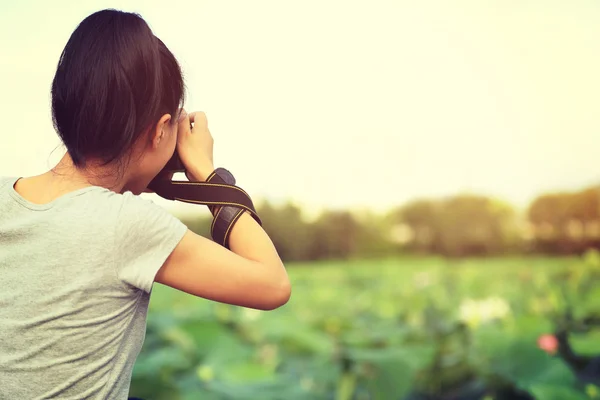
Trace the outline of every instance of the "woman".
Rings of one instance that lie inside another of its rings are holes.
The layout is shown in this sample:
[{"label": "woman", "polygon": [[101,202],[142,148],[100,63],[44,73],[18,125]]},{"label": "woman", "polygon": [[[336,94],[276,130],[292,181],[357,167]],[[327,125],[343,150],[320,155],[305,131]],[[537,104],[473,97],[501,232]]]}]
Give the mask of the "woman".
[{"label": "woman", "polygon": [[127,399],[132,369],[144,341],[148,303],[154,281],[193,295],[224,303],[265,310],[281,307],[290,298],[290,285],[286,271],[269,237],[249,214],[244,214],[231,229],[228,249],[188,230],[184,224],[160,207],[138,196],[177,150],[191,180],[203,181],[213,172],[212,139],[204,113],[187,113],[183,110],[184,82],[176,59],[139,15],[107,9],[90,15],[76,28],[62,53],[51,88],[53,124],[68,151],[55,168],[38,176],[0,178],[0,399]]}]

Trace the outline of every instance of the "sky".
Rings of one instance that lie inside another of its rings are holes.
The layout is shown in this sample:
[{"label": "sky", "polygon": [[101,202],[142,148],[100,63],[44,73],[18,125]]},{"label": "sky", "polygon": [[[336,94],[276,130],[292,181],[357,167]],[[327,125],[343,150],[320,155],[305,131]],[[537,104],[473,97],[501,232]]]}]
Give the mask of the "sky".
[{"label": "sky", "polygon": [[[2,135],[0,146],[0,175],[31,176],[47,171],[64,154],[51,123],[49,90],[59,55],[76,25],[94,11],[110,7],[139,13],[181,62],[188,88],[186,111],[205,110],[215,142],[214,164],[229,169],[253,199],[291,200],[307,208],[366,208],[382,211],[413,199],[469,192],[497,196],[521,208],[542,192],[579,189],[599,183],[600,101],[600,2],[591,0],[557,1],[506,0],[502,1],[307,0],[199,1],[0,1],[0,104]],[[171,210],[185,212],[194,206],[149,197]]]}]

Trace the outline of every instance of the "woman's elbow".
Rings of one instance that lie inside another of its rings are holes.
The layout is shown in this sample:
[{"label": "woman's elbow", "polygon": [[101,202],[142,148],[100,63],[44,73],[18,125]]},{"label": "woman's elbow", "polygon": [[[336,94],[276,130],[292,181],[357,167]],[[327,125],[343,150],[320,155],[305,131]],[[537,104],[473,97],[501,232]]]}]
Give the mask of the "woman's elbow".
[{"label": "woman's elbow", "polygon": [[288,302],[291,296],[291,284],[288,277],[286,276],[278,283],[274,289],[270,291],[269,296],[267,300],[261,309],[265,311],[269,311],[274,310],[283,306]]}]

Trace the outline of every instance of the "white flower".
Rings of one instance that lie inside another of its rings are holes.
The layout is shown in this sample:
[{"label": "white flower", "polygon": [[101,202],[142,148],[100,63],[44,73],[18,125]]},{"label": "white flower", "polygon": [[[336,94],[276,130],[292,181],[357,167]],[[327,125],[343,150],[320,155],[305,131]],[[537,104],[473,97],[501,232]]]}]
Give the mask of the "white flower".
[{"label": "white flower", "polygon": [[459,310],[459,319],[468,325],[474,327],[493,320],[502,319],[506,318],[511,312],[509,304],[504,299],[497,297],[489,297],[489,298],[481,300],[466,299],[462,301]]}]

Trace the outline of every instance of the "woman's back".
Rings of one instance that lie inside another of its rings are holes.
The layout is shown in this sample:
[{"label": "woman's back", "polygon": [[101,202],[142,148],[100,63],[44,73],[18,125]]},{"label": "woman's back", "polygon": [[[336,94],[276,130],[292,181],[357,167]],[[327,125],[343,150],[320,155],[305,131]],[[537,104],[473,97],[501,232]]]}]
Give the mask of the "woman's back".
[{"label": "woman's back", "polygon": [[212,164],[213,142],[204,112],[186,114],[184,109],[184,81],[176,58],[139,15],[115,10],[103,10],[86,17],[73,32],[60,57],[51,90],[53,124],[67,151],[53,169],[35,177],[0,179],[0,399],[127,399],[133,366],[144,340],[149,299],[153,281],[196,296],[224,303],[267,310],[286,304],[292,292],[287,273],[271,239],[248,211],[229,202],[212,206],[213,222],[225,235],[216,243],[189,230],[182,222],[155,204],[140,197],[176,153],[184,164],[187,178],[198,183],[213,179],[234,182],[233,176]]},{"label": "woman's back", "polygon": [[127,398],[133,365],[143,343],[146,326],[146,316],[152,283],[158,270],[188,229],[177,219],[153,203],[130,193],[120,194],[95,186],[74,191],[44,205],[31,203],[13,189],[16,178],[0,178],[0,347],[0,399],[81,398]]}]

